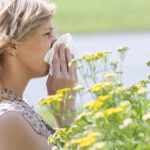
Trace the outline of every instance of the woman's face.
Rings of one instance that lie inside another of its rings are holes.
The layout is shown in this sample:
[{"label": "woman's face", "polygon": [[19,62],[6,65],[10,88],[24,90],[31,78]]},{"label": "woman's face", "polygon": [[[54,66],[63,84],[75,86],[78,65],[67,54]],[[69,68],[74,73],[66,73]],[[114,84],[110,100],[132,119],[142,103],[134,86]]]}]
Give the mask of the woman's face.
[{"label": "woman's face", "polygon": [[54,28],[51,22],[52,21],[49,21],[37,29],[33,36],[26,41],[25,43],[16,45],[17,51],[18,51],[17,56],[19,63],[23,68],[24,66],[25,72],[26,70],[28,74],[29,72],[29,76],[34,77],[41,77],[47,75],[49,71],[49,65],[45,62],[43,60],[44,57],[47,52],[52,46],[56,39],[55,35],[54,34]]}]

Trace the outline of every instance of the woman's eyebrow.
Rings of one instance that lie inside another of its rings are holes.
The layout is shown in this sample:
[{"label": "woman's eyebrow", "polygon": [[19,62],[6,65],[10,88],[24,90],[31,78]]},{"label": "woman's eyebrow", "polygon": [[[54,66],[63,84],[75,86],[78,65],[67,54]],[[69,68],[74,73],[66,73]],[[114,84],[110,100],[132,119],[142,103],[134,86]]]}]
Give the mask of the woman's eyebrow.
[{"label": "woman's eyebrow", "polygon": [[44,28],[44,30],[49,30],[47,29],[51,30],[54,30],[56,28],[52,27],[47,27],[49,28]]}]

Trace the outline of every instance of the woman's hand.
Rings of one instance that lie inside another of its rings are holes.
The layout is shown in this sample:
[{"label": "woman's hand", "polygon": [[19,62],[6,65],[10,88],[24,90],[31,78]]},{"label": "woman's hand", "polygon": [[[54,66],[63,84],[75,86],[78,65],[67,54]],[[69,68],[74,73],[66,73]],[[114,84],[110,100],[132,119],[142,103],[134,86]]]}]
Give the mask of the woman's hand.
[{"label": "woman's hand", "polygon": [[52,64],[53,64],[53,76],[49,75],[46,83],[48,95],[56,94],[56,91],[63,88],[70,88],[72,89],[74,85],[74,83],[78,81],[77,72],[76,68],[68,66],[69,62],[74,58],[73,54],[71,54],[70,50],[67,48],[66,48],[64,44],[59,44],[61,45],[57,46],[56,45],[55,52]]},{"label": "woman's hand", "polygon": [[[47,83],[46,81],[48,95],[56,94],[56,91],[60,89],[67,88],[73,89],[74,83],[78,81],[77,73],[76,68],[68,66],[69,62],[74,58],[73,54],[71,54],[69,49],[64,46],[66,45],[62,44],[61,44],[57,47],[56,47],[54,56],[52,64],[53,64],[53,74],[48,76],[48,78]],[[67,110],[74,109],[75,109],[75,101],[73,101],[67,100],[66,104],[66,108]],[[56,123],[56,127],[63,127],[63,124],[61,119],[60,116],[56,115],[55,114]],[[74,113],[73,115],[67,118],[65,122],[66,122],[66,124],[73,122],[73,121],[76,116]],[[64,114],[66,110],[65,111],[64,108],[64,102],[62,101],[60,106],[61,116],[61,118]],[[76,92],[72,90],[71,90],[70,94],[75,98],[76,96]]]}]

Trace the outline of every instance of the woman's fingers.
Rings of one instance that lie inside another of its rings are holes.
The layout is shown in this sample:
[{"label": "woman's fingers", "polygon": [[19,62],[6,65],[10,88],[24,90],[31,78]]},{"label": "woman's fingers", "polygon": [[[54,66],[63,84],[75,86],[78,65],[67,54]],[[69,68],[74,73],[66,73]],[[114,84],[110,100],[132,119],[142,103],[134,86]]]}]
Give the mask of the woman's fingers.
[{"label": "woman's fingers", "polygon": [[61,73],[64,73],[62,74],[67,75],[67,62],[65,54],[65,45],[64,44],[60,44],[58,52],[60,61],[60,69]]},{"label": "woman's fingers", "polygon": [[53,66],[53,75],[55,76],[60,75],[60,62],[58,52],[58,46],[56,46],[54,55],[53,60],[53,64],[52,62]]},{"label": "woman's fingers", "polygon": [[[74,67],[70,66],[70,68],[68,65],[68,72],[70,76],[70,78],[74,81],[76,81],[76,69]],[[70,61],[74,58],[73,57],[68,48],[66,50],[66,56],[68,64],[70,63],[68,62],[72,62]]]},{"label": "woman's fingers", "polygon": [[69,67],[68,65],[74,57],[74,55],[69,52],[71,51],[67,48],[66,48],[64,44],[60,44],[60,45],[56,47],[54,56],[53,61],[53,75],[56,77],[60,77],[72,80],[76,82],[78,81],[77,72],[76,68],[71,66]]}]

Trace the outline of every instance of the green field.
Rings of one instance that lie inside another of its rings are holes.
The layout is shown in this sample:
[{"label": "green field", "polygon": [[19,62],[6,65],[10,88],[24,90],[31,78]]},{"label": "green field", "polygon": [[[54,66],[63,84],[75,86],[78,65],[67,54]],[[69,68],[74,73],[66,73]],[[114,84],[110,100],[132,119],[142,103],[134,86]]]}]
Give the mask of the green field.
[{"label": "green field", "polygon": [[46,109],[43,109],[39,108],[35,111],[38,112],[39,115],[48,123],[54,127],[55,125],[54,121],[54,117],[52,115],[48,110],[49,109],[44,108]]},{"label": "green field", "polygon": [[56,14],[53,20],[53,22],[56,28],[58,33],[70,32],[73,33],[95,33],[100,32],[121,31],[130,31],[149,30],[150,28],[150,1],[148,0],[54,0],[52,1],[56,4],[57,8]]}]

